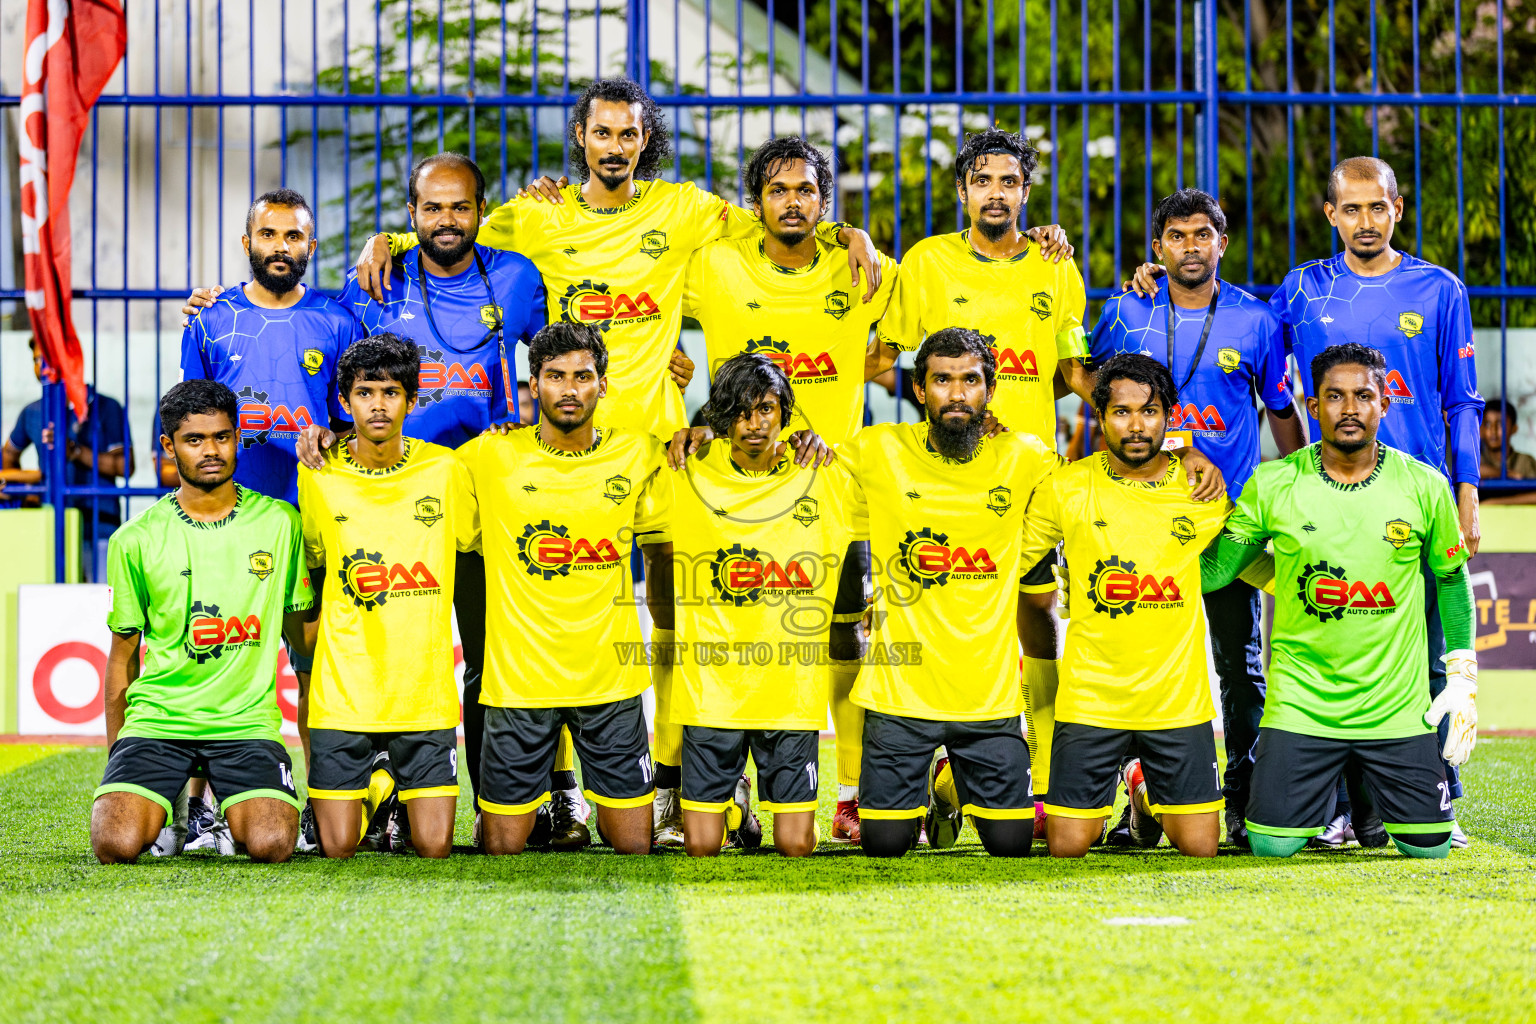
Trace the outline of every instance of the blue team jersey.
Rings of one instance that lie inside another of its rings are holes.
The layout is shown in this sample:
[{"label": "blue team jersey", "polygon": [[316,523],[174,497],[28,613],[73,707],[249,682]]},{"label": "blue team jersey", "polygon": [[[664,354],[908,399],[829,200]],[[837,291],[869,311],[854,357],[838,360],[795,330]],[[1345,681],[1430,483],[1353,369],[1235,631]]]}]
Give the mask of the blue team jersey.
[{"label": "blue team jersey", "polygon": [[295,504],[297,500],[296,440],[303,427],[347,418],[339,403],[335,371],[340,355],[363,334],[357,321],[338,303],[309,286],[298,303],[282,310],[257,307],[246,297],[244,284],[220,294],[211,308],[201,309],[183,332],[181,370],[183,379],[211,378],[231,388],[239,403],[241,445],[237,457],[235,481],[261,494]]},{"label": "blue team jersey", "polygon": [[[1382,351],[1388,368],[1386,392],[1393,406],[1381,422],[1379,440],[1433,467],[1456,482],[1478,483],[1479,475],[1479,430],[1484,402],[1477,389],[1471,313],[1465,286],[1449,271],[1405,253],[1396,269],[1378,277],[1362,277],[1350,271],[1342,253],[1292,269],[1269,303],[1284,323],[1287,349],[1295,353],[1303,391],[1311,396],[1311,361],[1329,346],[1353,341]],[[1455,459],[1454,472],[1448,472],[1445,441],[1449,425]],[[1311,437],[1319,436],[1313,420]]]},{"label": "blue team jersey", "polygon": [[[339,299],[372,334],[388,331],[415,342],[421,354],[419,393],[416,407],[406,419],[405,434],[454,449],[495,423],[517,418],[516,391],[507,387],[513,375],[512,348],[520,339],[526,343],[547,321],[544,283],[533,263],[521,254],[475,245],[485,269],[485,280],[475,265],[452,277],[438,277],[421,270],[419,246],[400,257],[382,305],[363,292],[352,272]],[[498,305],[503,325],[503,344],[499,344],[491,327]],[[420,292],[424,280],[431,317]]]},{"label": "blue team jersey", "polygon": [[[1208,310],[1174,307],[1174,356],[1171,370],[1176,386],[1190,379],[1179,391],[1178,404],[1170,414],[1169,429],[1191,431],[1195,446],[1219,468],[1234,502],[1259,462],[1259,417],[1252,397],[1255,390],[1266,407],[1277,412],[1292,406],[1293,400],[1288,376],[1280,321],[1263,301],[1223,280],[1207,343],[1190,376]],[[1090,339],[1093,362],[1098,366],[1117,353],[1132,352],[1147,355],[1166,365],[1168,361],[1167,331],[1168,290],[1165,286],[1149,299],[1127,292],[1108,298]]]}]

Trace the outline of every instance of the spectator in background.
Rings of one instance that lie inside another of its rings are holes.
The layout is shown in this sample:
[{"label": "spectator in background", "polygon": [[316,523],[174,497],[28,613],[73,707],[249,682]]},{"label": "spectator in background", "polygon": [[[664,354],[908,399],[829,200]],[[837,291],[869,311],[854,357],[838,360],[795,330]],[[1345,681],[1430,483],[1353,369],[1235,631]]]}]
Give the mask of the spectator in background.
[{"label": "spectator in background", "polygon": [[[1480,468],[1482,481],[1494,480],[1504,477],[1515,480],[1536,480],[1536,458],[1514,449],[1513,438],[1518,426],[1518,413],[1516,407],[1501,398],[1488,400],[1483,413],[1480,432],[1481,448]],[[1525,505],[1536,504],[1536,490],[1528,491],[1490,491],[1484,494],[1480,491],[1480,503],[1496,505]],[[1506,463],[1504,453],[1506,430],[1510,437]]]},{"label": "spectator in background", "polygon": [[[118,479],[130,476],[135,468],[125,411],[118,401],[88,388],[88,413],[84,422],[72,423],[65,439],[69,486],[115,486]],[[41,398],[24,407],[0,452],[0,494],[7,483],[42,484],[49,454],[55,442],[55,425],[46,418]],[[121,523],[121,502],[117,497],[70,497],[67,506],[81,510],[81,570],[85,581],[98,581],[98,569],[104,578],[105,561],[96,557],[98,548],[104,552],[107,539]],[[44,380],[45,364],[34,338],[29,338],[35,375],[40,382]],[[21,456],[31,445],[38,448],[39,469],[21,469]]]}]

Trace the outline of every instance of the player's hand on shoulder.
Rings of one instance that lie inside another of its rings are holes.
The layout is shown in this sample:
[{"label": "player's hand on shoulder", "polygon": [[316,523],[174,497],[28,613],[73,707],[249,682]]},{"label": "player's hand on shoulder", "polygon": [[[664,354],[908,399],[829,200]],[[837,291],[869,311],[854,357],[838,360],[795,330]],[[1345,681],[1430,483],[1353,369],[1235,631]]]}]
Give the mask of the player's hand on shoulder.
[{"label": "player's hand on shoulder", "polygon": [[1035,226],[1024,233],[1039,247],[1042,259],[1057,263],[1073,257],[1076,252],[1064,228],[1058,224]]},{"label": "player's hand on shoulder", "polygon": [[1221,472],[1210,459],[1196,449],[1190,448],[1181,451],[1186,478],[1191,488],[1191,496],[1195,501],[1206,502],[1221,498],[1225,493],[1225,481]]},{"label": "player's hand on shoulder", "polygon": [[[788,439],[788,446],[795,450],[795,463],[802,467],[819,468],[832,462],[835,457],[835,452],[820,436],[810,429],[806,428],[791,434]],[[781,441],[779,453],[783,452],[785,446]]]},{"label": "player's hand on shoulder", "polygon": [[669,373],[673,381],[680,390],[685,390],[695,374],[695,363],[682,349],[673,347],[669,364]]},{"label": "player's hand on shoulder", "polygon": [[313,470],[318,470],[324,468],[324,452],[336,444],[337,438],[334,432],[321,424],[310,424],[301,430],[296,440],[295,448],[298,459],[302,464]]},{"label": "player's hand on shoulder", "polygon": [[211,288],[194,288],[181,310],[184,316],[182,323],[183,327],[189,326],[191,319],[197,315],[202,308],[212,308],[218,295],[222,293],[224,287],[215,285]]},{"label": "player's hand on shoulder", "polygon": [[985,414],[982,426],[982,434],[986,437],[991,437],[1008,432],[1008,429],[1003,423],[997,419],[989,408]]},{"label": "player's hand on shoulder", "polygon": [[382,304],[386,287],[393,270],[393,257],[390,251],[388,238],[383,232],[372,236],[366,241],[360,253],[356,266],[356,278],[359,285],[371,298]]},{"label": "player's hand on shoulder", "polygon": [[543,175],[519,190],[518,198],[529,197],[538,202],[548,202],[554,205],[562,205],[565,201],[561,190],[569,185],[569,178],[563,175],[557,180],[551,178],[547,175]]},{"label": "player's hand on shoulder", "polygon": [[677,430],[667,448],[667,460],[671,469],[676,470],[681,469],[688,458],[705,452],[714,436],[712,431],[707,425]]},{"label": "player's hand on shoulder", "polygon": [[861,302],[872,302],[880,287],[882,276],[878,251],[868,233],[860,229],[845,225],[840,233],[840,239],[848,247],[848,260],[853,288],[858,288],[860,270],[865,274],[866,286]]},{"label": "player's hand on shoulder", "polygon": [[1144,298],[1156,295],[1159,289],[1158,278],[1165,275],[1166,271],[1162,265],[1150,262],[1145,262],[1137,268],[1131,279],[1122,283],[1123,290],[1133,292],[1137,295]]},{"label": "player's hand on shoulder", "polygon": [[497,423],[493,423],[483,430],[481,436],[492,435],[508,435],[515,431],[534,426],[534,424],[517,421],[508,421]]}]

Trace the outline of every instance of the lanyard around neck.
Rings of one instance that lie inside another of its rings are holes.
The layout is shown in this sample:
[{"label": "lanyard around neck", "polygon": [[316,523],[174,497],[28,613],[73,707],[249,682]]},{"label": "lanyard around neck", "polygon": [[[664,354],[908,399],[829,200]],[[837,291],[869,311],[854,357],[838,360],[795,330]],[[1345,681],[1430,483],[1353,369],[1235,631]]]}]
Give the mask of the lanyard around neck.
[{"label": "lanyard around neck", "polygon": [[[475,248],[471,250],[474,256],[475,267],[484,287],[493,322],[479,343],[483,345],[493,334],[497,342],[503,379],[505,400],[508,412],[514,412],[515,393],[512,389],[504,339],[504,319],[479,251]],[[417,271],[418,285],[425,315],[431,332],[441,345],[450,347],[438,329],[432,314],[421,252],[418,247]]]},{"label": "lanyard around neck", "polygon": [[[1215,287],[1205,314],[1202,331],[1187,373],[1183,381],[1178,387],[1178,391],[1181,395],[1192,379],[1197,368],[1211,332],[1219,296],[1219,282]],[[1175,322],[1174,305],[1170,291],[1166,311],[1166,321],[1167,363],[1170,374],[1174,374],[1175,344]]]}]

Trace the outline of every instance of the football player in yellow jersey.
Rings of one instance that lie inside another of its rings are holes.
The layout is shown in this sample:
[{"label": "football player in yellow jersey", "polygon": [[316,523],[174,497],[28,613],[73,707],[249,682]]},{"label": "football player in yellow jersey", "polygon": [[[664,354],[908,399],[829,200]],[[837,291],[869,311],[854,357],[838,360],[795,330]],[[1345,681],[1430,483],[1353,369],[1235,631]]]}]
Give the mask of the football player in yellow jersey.
[{"label": "football player in yellow jersey", "polygon": [[365,800],[377,798],[369,782],[377,751],[388,750],[399,801],[406,805],[412,846],[424,857],[447,857],[451,850],[458,783],[456,728],[460,719],[451,620],[456,556],[474,541],[466,474],[449,449],[403,436],[403,422],[417,400],[420,358],[415,345],[386,332],[355,342],[340,358],[337,369],[340,397],[357,429],[329,452],[320,471],[300,465],[298,483],[305,546],[310,568],[326,568],[321,596],[309,709],[310,753],[309,796],[313,803],[321,852],[329,858],[351,857],[360,841]]},{"label": "football player in yellow jersey", "polygon": [[[972,816],[987,852],[1001,856],[1026,856],[1031,850],[1034,814],[1028,749],[1021,733],[1021,696],[1014,612],[1025,510],[1032,493],[1062,460],[1038,438],[1018,431],[983,437],[985,414],[996,384],[996,357],[978,331],[948,327],[925,338],[915,357],[916,390],[926,409],[923,423],[868,426],[847,445],[846,460],[855,480],[855,516],[866,519],[876,583],[871,646],[852,692],[852,701],[866,709],[860,807],[863,849],[873,856],[900,856],[915,844],[926,813],[929,842],[940,848],[954,844],[963,814]],[[933,764],[933,783],[928,778],[934,749],[942,744],[948,755]]]},{"label": "football player in yellow jersey", "polygon": [[672,628],[670,575],[651,568],[666,551],[666,512],[657,483],[665,458],[662,443],[647,432],[593,425],[606,389],[607,352],[599,331],[586,325],[558,321],[537,332],[529,347],[530,389],[542,413],[537,427],[475,438],[457,451],[476,492],[479,543],[486,561],[488,605],[486,666],[481,701],[486,705],[479,801],[487,853],[520,854],[535,826],[536,809],[551,799],[550,781],[561,730],[568,727],[581,762],[586,797],[597,806],[598,833],[620,854],[650,852],[654,782],[641,695],[651,679],[628,570],[632,546],[639,545],[647,564],[647,598],[659,631]]},{"label": "football player in yellow jersey", "polygon": [[670,720],[684,728],[680,799],[688,854],[711,857],[721,849],[733,803],[740,809],[743,846],[761,835],[748,805],[750,785],[743,773],[749,751],[757,768],[760,805],[774,815],[774,847],[785,856],[806,856],[815,850],[819,730],[824,722],[832,665],[827,652],[840,576],[838,569],[854,531],[849,473],[838,461],[820,468],[796,466],[780,436],[799,402],[782,368],[762,353],[739,353],[714,369],[705,417],[723,440],[693,460],[671,482],[671,533],[676,590],[675,677],[671,692]]},{"label": "football player in yellow jersey", "polygon": [[[529,195],[511,200],[492,212],[478,232],[481,244],[515,250],[531,259],[543,275],[549,299],[549,317],[597,326],[611,352],[610,394],[599,425],[635,427],[667,438],[688,423],[680,390],[665,384],[680,330],[683,277],[690,255],[700,246],[720,237],[761,234],[754,215],[690,184],[655,179],[670,156],[671,140],[664,113],[639,85],[627,79],[601,79],[589,86],[574,105],[568,131],[583,183],[576,186],[540,179]],[[861,269],[868,280],[865,299],[872,299],[880,282],[880,267],[872,244],[864,231],[831,223],[818,229],[826,242],[846,246],[854,285]],[[358,262],[358,281],[378,299],[381,276],[389,271],[391,248],[398,252],[415,243],[415,235],[375,236],[368,241]]]},{"label": "football player in yellow jersey", "polygon": [[[893,365],[897,350],[914,350],[925,336],[947,327],[966,327],[980,332],[992,347],[997,361],[997,392],[989,408],[1008,430],[1034,435],[1054,450],[1056,383],[1087,401],[1092,384],[1084,363],[1088,353],[1083,326],[1085,295],[1082,279],[1073,261],[1048,261],[1042,248],[1018,227],[1039,155],[1018,133],[992,128],[968,136],[955,159],[955,185],[970,222],[969,230],[926,238],[906,253],[890,311],[878,326],[880,345],[871,354],[871,375]],[[1049,780],[1049,749],[1060,637],[1055,613],[1057,556],[1053,550],[1025,569],[1018,602],[1016,627],[1024,656],[1024,684],[1036,798],[1043,798]],[[1201,497],[1221,495],[1222,478],[1209,461],[1198,455],[1188,460],[1192,483],[1198,470]]]},{"label": "football player in yellow jersey", "polygon": [[1206,666],[1204,605],[1200,598],[1200,553],[1221,530],[1232,503],[1194,499],[1179,456],[1162,450],[1167,418],[1178,396],[1168,367],[1146,355],[1123,353],[1110,358],[1097,372],[1091,400],[1103,426],[1108,449],[1060,469],[1035,495],[1029,506],[1024,558],[1037,557],[1064,544],[1072,612],[1067,628],[1061,681],[1056,700],[1050,783],[1046,801],[1048,846],[1053,857],[1081,857],[1102,835],[1122,773],[1131,795],[1131,834],[1140,846],[1155,845],[1165,830],[1172,844],[1188,856],[1216,855],[1222,797],[1212,722],[1215,717]]}]

